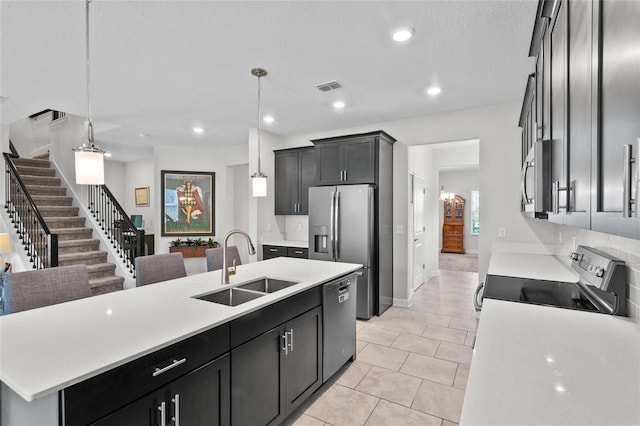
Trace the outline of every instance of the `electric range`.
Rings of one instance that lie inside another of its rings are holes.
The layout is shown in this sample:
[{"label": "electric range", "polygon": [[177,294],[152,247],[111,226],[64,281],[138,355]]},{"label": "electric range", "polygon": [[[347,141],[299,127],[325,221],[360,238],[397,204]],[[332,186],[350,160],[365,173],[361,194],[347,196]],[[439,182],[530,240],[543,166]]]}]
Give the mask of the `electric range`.
[{"label": "electric range", "polygon": [[569,282],[538,280],[529,278],[514,277],[495,275],[487,275],[484,283],[480,285],[476,291],[475,305],[477,310],[481,310],[481,303],[478,299],[483,285],[485,290],[481,298],[486,298],[578,310],[626,316],[627,280],[627,270],[625,262],[602,251],[586,246],[578,246],[575,252],[569,254],[572,259],[571,267],[579,276],[577,283]]}]

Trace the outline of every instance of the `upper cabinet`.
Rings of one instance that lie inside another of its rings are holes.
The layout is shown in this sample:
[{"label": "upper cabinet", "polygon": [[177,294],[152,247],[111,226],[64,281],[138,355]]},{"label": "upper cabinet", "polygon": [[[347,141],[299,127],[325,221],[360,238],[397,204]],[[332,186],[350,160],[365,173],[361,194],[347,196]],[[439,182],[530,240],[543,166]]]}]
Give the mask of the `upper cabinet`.
[{"label": "upper cabinet", "polygon": [[640,239],[640,228],[638,190],[638,182],[640,122],[640,1],[597,1],[593,9],[594,46],[600,54],[595,72],[594,85],[599,89],[595,96],[592,133],[594,138],[592,148],[594,156],[593,169],[594,198],[592,208],[592,230]]},{"label": "upper cabinet", "polygon": [[[550,143],[551,166],[549,170],[551,202],[548,208],[548,219],[556,223],[640,239],[640,221],[637,208],[638,168],[640,161],[636,161],[640,131],[640,57],[638,49],[640,39],[640,1],[586,0],[540,0],[529,54],[536,56],[535,93],[535,142]],[[527,145],[523,139],[523,158],[527,156],[524,150]]]},{"label": "upper cabinet", "polygon": [[315,185],[316,175],[316,163],[314,149],[313,147],[298,148],[274,151],[275,155],[275,215],[308,215],[308,187]]},{"label": "upper cabinet", "polygon": [[316,185],[322,186],[327,185],[356,184],[378,184],[378,164],[381,160],[381,154],[380,143],[386,143],[391,145],[395,140],[384,132],[380,131],[371,133],[323,139],[313,140],[316,151]]}]

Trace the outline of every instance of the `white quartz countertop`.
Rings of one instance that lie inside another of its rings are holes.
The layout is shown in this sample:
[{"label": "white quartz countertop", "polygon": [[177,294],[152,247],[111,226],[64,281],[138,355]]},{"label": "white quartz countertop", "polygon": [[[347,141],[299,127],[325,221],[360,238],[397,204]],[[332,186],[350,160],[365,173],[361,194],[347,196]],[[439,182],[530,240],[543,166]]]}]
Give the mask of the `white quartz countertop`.
[{"label": "white quartz countertop", "polygon": [[272,241],[263,243],[263,245],[285,246],[286,247],[304,248],[308,248],[308,242],[304,241],[288,240],[275,240],[277,241]]},{"label": "white quartz countertop", "polygon": [[640,326],[627,318],[595,313],[497,300],[484,299],[462,412],[460,425],[640,425]]},{"label": "white quartz countertop", "polygon": [[494,252],[491,256],[489,268],[487,273],[491,275],[498,275],[525,278],[533,278],[543,280],[574,282],[578,282],[578,274],[571,269],[568,264],[563,263],[558,257],[549,255],[518,253]]},{"label": "white quartz countertop", "polygon": [[[461,417],[460,425],[640,425],[640,325],[625,317],[506,301],[484,299]],[[577,281],[577,276],[558,259],[552,256],[505,253],[492,253],[488,274],[568,281]]]},{"label": "white quartz countertop", "polygon": [[193,298],[221,288],[220,279],[221,271],[202,273],[178,279],[0,317],[0,380],[28,402],[72,385],[206,330],[315,286],[359,269],[362,265],[281,257],[274,259],[237,266],[237,275],[231,277],[231,285],[266,277],[299,282],[291,287],[263,296],[235,307],[230,307]]}]

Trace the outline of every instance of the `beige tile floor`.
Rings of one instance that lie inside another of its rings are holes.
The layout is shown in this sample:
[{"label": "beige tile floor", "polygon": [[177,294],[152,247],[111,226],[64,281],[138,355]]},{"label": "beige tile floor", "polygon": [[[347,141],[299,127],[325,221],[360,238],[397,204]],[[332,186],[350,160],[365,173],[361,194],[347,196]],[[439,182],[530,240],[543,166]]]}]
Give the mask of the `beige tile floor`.
[{"label": "beige tile floor", "polygon": [[478,273],[441,270],[439,277],[433,278],[421,286],[413,297],[409,308],[392,307],[381,316],[357,323],[357,360],[345,366],[285,422],[297,426],[358,425],[404,425],[451,426],[459,422],[477,324],[473,307],[473,294],[478,282]]}]

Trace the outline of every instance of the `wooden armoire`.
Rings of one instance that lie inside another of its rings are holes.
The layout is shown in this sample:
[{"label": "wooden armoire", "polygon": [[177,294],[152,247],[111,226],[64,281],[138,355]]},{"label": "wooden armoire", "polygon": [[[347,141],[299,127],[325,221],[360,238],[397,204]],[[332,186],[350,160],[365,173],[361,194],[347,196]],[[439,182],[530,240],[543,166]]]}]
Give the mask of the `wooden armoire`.
[{"label": "wooden armoire", "polygon": [[464,243],[464,210],[465,200],[456,194],[453,198],[444,200],[443,205],[443,215],[442,246],[441,253],[456,253],[465,254]]}]

